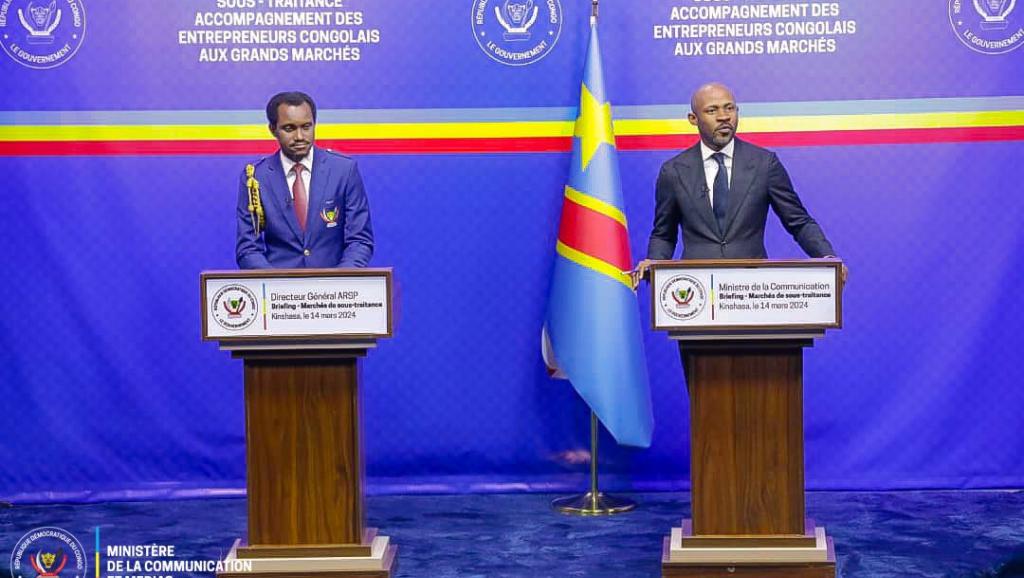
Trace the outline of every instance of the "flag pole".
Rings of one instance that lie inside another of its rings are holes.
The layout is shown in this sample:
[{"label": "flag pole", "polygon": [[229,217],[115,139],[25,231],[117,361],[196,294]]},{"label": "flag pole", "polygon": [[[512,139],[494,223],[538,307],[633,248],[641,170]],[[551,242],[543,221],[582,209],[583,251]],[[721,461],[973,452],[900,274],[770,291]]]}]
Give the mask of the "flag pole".
[{"label": "flag pole", "polygon": [[599,491],[598,476],[598,444],[599,422],[595,413],[591,412],[590,490],[584,494],[559,498],[552,501],[552,508],[561,513],[569,515],[588,516],[614,515],[632,511],[636,506],[635,501],[606,494]]},{"label": "flag pole", "polygon": [[[553,500],[551,504],[552,508],[561,513],[569,515],[586,516],[597,516],[621,514],[635,509],[636,503],[631,500],[608,495],[600,492],[598,481],[598,456],[599,422],[596,412],[590,411],[590,490],[584,494],[564,497]],[[590,24],[592,31],[598,22],[599,0],[591,0],[591,9]]]}]

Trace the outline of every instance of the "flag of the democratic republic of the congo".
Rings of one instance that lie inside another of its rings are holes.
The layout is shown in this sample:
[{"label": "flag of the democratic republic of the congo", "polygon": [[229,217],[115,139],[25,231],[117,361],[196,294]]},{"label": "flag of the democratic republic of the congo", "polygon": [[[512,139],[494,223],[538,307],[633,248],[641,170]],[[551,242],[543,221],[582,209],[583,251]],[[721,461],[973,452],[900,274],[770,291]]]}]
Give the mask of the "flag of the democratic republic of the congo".
[{"label": "flag of the democratic republic of the congo", "polygon": [[632,266],[609,99],[605,91],[596,25],[592,26],[583,79],[578,117],[575,124],[570,175],[565,189],[544,333],[545,361],[556,376],[567,378],[619,444],[642,447],[650,446],[653,424],[649,388],[636,295],[632,289],[628,273]]}]

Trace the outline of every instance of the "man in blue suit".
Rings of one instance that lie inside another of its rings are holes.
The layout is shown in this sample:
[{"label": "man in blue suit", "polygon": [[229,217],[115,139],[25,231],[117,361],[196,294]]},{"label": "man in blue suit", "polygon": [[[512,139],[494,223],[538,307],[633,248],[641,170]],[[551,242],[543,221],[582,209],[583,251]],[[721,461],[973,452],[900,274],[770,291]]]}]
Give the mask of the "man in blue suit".
[{"label": "man in blue suit", "polygon": [[769,207],[779,216],[781,223],[808,256],[818,258],[835,257],[835,251],[818,224],[807,211],[794,189],[787,172],[773,152],[734,138],[739,119],[739,108],[731,91],[720,83],[710,83],[699,88],[693,95],[688,121],[698,128],[700,139],[698,143],[664,163],[657,180],[654,226],[649,241],[647,256],[632,273],[634,285],[645,276],[651,260],[673,259],[680,233],[683,241],[682,259],[763,259],[768,257],[763,241]]},{"label": "man in blue suit", "polygon": [[275,95],[268,104],[266,111],[270,131],[281,145],[279,151],[248,166],[241,176],[238,195],[236,261],[242,269],[277,268],[365,267],[373,254],[373,236],[368,201],[356,162],[349,157],[314,146],[316,105],[308,95],[300,92],[286,92]]}]

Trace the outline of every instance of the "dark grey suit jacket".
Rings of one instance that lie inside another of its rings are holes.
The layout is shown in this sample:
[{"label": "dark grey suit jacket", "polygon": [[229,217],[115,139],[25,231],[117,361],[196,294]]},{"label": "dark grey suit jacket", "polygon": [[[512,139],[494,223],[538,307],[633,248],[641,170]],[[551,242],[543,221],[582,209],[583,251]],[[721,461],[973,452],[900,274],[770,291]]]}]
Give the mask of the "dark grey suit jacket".
[{"label": "dark grey suit jacket", "polygon": [[764,236],[768,207],[772,207],[786,229],[809,257],[835,256],[834,250],[817,223],[808,213],[794,190],[787,172],[773,152],[735,138],[732,173],[724,231],[720,231],[710,203],[699,142],[663,164],[657,181],[655,216],[647,254],[648,259],[673,259],[680,228],[683,236],[683,259],[766,258]]}]

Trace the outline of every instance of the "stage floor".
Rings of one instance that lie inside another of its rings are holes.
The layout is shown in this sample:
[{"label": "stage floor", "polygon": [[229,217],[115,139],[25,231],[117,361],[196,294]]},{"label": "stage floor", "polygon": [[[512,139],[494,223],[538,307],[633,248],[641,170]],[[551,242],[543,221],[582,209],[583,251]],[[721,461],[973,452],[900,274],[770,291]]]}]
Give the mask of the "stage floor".
[{"label": "stage floor", "polygon": [[[377,527],[399,546],[398,576],[414,578],[529,577],[639,578],[660,576],[661,539],[689,512],[688,494],[675,493],[629,494],[640,504],[636,512],[612,518],[582,519],[555,514],[548,506],[553,494],[375,496],[367,499],[368,525]],[[808,494],[808,515],[825,527],[836,543],[839,575],[847,578],[968,577],[1024,577],[1024,491],[945,492],[820,492]],[[177,559],[219,558],[245,529],[245,503],[240,498],[178,501],[16,506],[0,510],[0,576],[8,576],[13,546],[24,533],[39,526],[59,526],[77,535],[89,555],[88,576],[93,576],[94,527],[99,526],[102,544],[174,544]],[[102,576],[108,575],[104,556]]]}]

